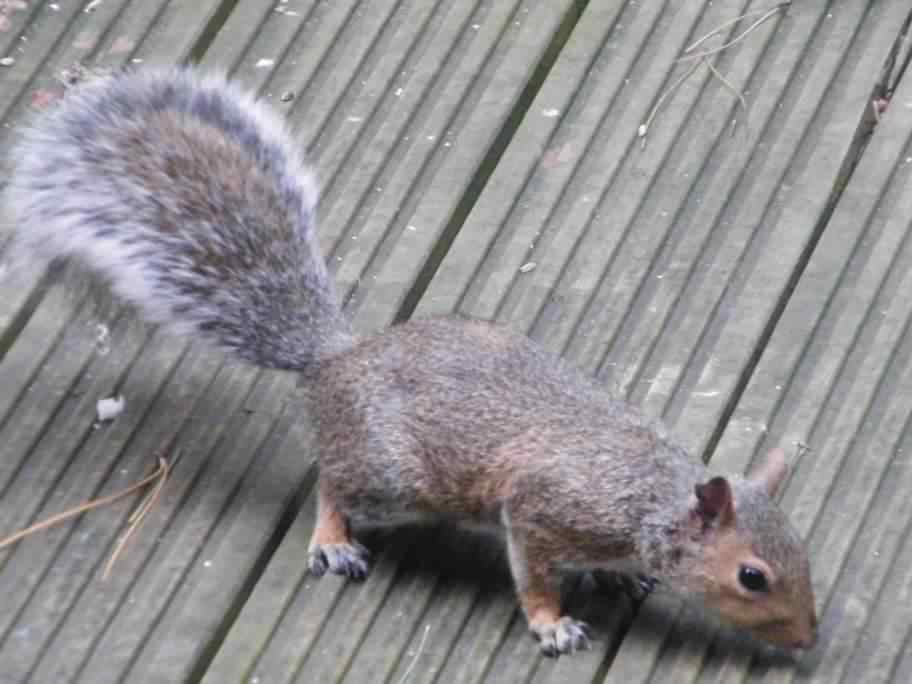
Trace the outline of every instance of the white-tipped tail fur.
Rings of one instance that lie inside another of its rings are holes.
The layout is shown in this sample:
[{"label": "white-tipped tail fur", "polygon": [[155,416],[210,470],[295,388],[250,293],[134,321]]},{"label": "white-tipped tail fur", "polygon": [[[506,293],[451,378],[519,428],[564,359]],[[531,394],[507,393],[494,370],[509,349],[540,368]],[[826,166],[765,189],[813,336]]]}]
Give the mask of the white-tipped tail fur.
[{"label": "white-tipped tail fur", "polygon": [[279,116],[220,75],[202,75],[191,68],[129,72],[92,81],[69,92],[64,99],[21,130],[13,154],[14,170],[3,199],[12,211],[15,254],[49,261],[61,258],[76,262],[104,277],[117,295],[137,306],[149,321],[200,335],[252,362],[269,367],[306,369],[316,360],[350,345],[349,327],[339,308],[314,232],[316,185]]}]

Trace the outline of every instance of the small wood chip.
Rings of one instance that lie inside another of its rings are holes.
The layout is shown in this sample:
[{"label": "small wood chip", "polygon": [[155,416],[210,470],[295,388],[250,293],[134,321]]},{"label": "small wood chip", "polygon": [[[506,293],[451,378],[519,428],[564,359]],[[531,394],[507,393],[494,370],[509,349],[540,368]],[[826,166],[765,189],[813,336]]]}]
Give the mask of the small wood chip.
[{"label": "small wood chip", "polygon": [[522,273],[527,273],[535,269],[538,263],[534,262],[527,262],[520,267],[519,270]]},{"label": "small wood chip", "polygon": [[295,95],[292,91],[286,91],[281,94],[280,98],[281,102],[289,102],[294,99]]}]

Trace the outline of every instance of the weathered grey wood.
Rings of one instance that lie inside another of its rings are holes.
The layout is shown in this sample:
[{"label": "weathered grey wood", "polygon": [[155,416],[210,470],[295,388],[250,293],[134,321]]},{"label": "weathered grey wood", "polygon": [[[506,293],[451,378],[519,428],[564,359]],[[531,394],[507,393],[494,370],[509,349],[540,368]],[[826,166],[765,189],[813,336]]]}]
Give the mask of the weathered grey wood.
[{"label": "weathered grey wood", "polygon": [[[147,340],[144,328],[127,318],[109,318],[91,305],[79,307],[84,298],[53,286],[45,297],[39,288],[42,274],[7,270],[0,277],[0,377],[4,382],[0,426],[4,494],[0,507],[3,534],[95,495],[110,493],[141,477],[154,463],[153,454],[171,444],[185,453],[156,509],[130,543],[109,580],[101,581],[100,572],[140,495],[24,540],[0,555],[0,583],[5,597],[0,626],[0,681],[139,681],[153,673],[164,681],[182,681],[229,612],[239,585],[245,580],[308,464],[255,458],[258,444],[274,445],[277,416],[295,380],[232,365],[219,371],[223,359],[202,348],[185,355],[183,342],[157,336]],[[222,2],[177,3],[104,1],[87,14],[84,3],[30,3],[27,13],[14,12],[0,39],[17,44],[15,65],[0,69],[0,144],[5,149],[15,134],[15,125],[62,94],[61,73],[80,61],[90,68],[180,61],[194,48]],[[190,619],[180,610],[166,610],[198,584],[190,568],[210,568],[198,554],[209,553],[226,567],[222,581],[225,590]],[[127,396],[127,412],[110,426],[93,427],[96,401],[117,391]],[[238,538],[224,542],[239,510],[249,514]],[[109,353],[98,340],[98,323],[110,325]],[[174,646],[166,658],[150,663],[144,653],[164,648]],[[211,452],[222,437],[219,453]]]},{"label": "weathered grey wood", "polygon": [[[762,661],[752,662],[749,655],[722,652],[708,661],[698,679],[696,670],[674,669],[677,675],[709,682],[743,681],[749,666],[748,681],[835,681],[906,682],[901,664],[909,639],[909,527],[912,517],[909,501],[909,421],[912,411],[909,395],[912,310],[907,294],[912,253],[912,128],[908,115],[912,83],[907,74],[877,129],[847,187],[720,442],[713,466],[726,469],[745,469],[753,455],[778,442],[796,454],[797,464],[783,500],[800,530],[809,536],[818,598],[824,608],[821,645],[797,666],[775,667],[766,672]],[[797,457],[797,442],[808,444],[812,450]]]}]

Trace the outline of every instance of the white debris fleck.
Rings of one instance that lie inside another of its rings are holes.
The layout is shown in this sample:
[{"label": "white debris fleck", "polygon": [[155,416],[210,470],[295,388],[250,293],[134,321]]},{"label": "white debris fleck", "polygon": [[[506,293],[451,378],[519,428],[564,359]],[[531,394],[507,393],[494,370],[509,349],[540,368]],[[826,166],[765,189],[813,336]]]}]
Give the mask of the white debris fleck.
[{"label": "white debris fleck", "polygon": [[347,121],[354,123],[357,123],[363,121],[363,117],[357,116],[349,116],[348,118],[347,116]]},{"label": "white debris fleck", "polygon": [[131,61],[132,63],[139,64],[144,62],[144,59],[140,58],[132,58]]},{"label": "white debris fleck", "polygon": [[255,68],[265,68],[270,67],[274,65],[275,61],[274,59],[266,58],[262,58],[256,63]]},{"label": "white debris fleck", "polygon": [[84,9],[84,13],[90,13],[94,11],[101,4],[102,0],[91,0]]},{"label": "white debris fleck", "polygon": [[394,93],[396,97],[400,97],[404,91],[405,90],[401,87],[400,87],[396,89],[395,93]]},{"label": "white debris fleck", "polygon": [[59,11],[60,7],[59,4],[55,3],[51,3],[50,5],[49,3],[49,8],[53,11]]},{"label": "white debris fleck", "polygon": [[407,225],[407,230],[411,231],[415,231],[417,230],[416,226],[412,225]]},{"label": "white debris fleck", "polygon": [[101,323],[96,325],[95,332],[96,333],[95,342],[96,351],[102,356],[107,355],[110,351],[110,331],[107,325]]},{"label": "white debris fleck", "polygon": [[15,63],[15,59],[12,57],[7,56],[7,57],[0,58],[0,66],[7,67],[11,66]]},{"label": "white debris fleck", "polygon": [[519,271],[522,273],[526,273],[530,272],[536,268],[537,264],[536,262],[528,262],[519,267]]},{"label": "white debris fleck", "polygon": [[471,28],[476,31],[480,29],[480,24],[479,24],[476,23],[471,25]]},{"label": "white debris fleck", "polygon": [[545,117],[552,118],[556,117],[560,115],[560,110],[555,108],[548,108],[543,110],[542,109],[542,113]]},{"label": "white debris fleck", "polygon": [[111,397],[99,400],[96,405],[97,419],[100,422],[106,422],[114,419],[124,411],[126,402],[122,394],[115,397]]},{"label": "white debris fleck", "polygon": [[212,561],[210,560],[205,560],[203,564],[204,566],[204,567],[208,568],[212,566]]}]

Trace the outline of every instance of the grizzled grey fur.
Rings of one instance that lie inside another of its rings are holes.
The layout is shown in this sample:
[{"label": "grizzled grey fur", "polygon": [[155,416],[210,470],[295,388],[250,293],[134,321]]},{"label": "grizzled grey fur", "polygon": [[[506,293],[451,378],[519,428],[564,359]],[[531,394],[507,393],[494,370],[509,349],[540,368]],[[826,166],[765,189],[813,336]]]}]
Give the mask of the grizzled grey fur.
[{"label": "grizzled grey fur", "polygon": [[316,240],[314,225],[315,184],[282,122],[263,105],[222,78],[184,69],[119,74],[80,86],[24,130],[14,152],[15,169],[4,198],[14,213],[16,254],[74,261],[105,277],[117,294],[136,305],[149,320],[204,338],[259,366],[305,371],[315,388],[319,453],[318,516],[306,561],[315,575],[330,571],[361,579],[368,571],[368,551],[351,537],[351,522],[440,518],[490,526],[503,532],[522,607],[545,654],[568,653],[588,645],[585,626],[560,612],[559,575],[567,569],[623,569],[643,573],[685,593],[699,595],[725,617],[780,645],[807,647],[816,639],[816,616],[807,558],[800,539],[771,498],[786,472],[781,450],[749,478],[712,476],[657,425],[521,335],[487,323],[457,319],[416,320],[356,341],[341,311]]},{"label": "grizzled grey fur", "polygon": [[281,118],[220,76],[201,77],[191,70],[149,71],[98,79],[73,90],[34,125],[22,129],[13,152],[14,172],[5,195],[17,223],[17,247],[46,258],[71,257],[106,277],[117,294],[142,309],[149,321],[172,326],[184,333],[198,333],[247,360],[263,366],[304,370],[320,355],[343,348],[349,341],[348,325],[339,312],[314,231],[314,212],[317,196],[313,175],[301,160]]}]

